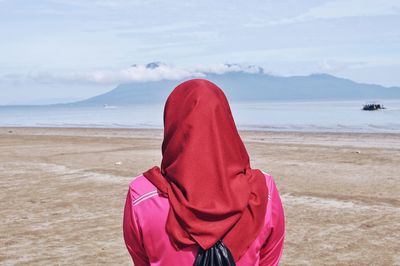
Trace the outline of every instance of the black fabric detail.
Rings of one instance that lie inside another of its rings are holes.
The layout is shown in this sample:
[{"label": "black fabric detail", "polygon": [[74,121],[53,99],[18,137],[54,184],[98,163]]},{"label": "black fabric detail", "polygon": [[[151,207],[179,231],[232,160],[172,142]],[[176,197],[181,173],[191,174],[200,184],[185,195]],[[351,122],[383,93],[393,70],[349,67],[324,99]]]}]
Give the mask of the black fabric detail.
[{"label": "black fabric detail", "polygon": [[206,250],[204,250],[200,247],[194,263],[193,266],[235,266],[235,262],[231,253],[227,247],[225,246],[221,240],[220,240],[210,248]]}]

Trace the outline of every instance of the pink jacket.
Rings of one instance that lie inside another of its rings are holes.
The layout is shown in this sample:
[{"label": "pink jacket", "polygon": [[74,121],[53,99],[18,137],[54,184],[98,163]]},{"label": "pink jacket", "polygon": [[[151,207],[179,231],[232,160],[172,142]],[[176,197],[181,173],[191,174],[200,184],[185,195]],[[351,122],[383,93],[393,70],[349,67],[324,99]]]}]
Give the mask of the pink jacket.
[{"label": "pink jacket", "polygon": [[[171,265],[193,265],[199,247],[193,246],[177,252],[170,243],[168,236],[165,230],[165,226],[169,209],[169,204],[168,199],[158,195],[156,187],[146,179],[143,175],[139,175],[130,184],[125,204],[123,226],[124,240],[135,266],[145,266],[152,265],[156,266]],[[285,231],[284,218],[284,214],[281,200],[273,179],[270,175],[264,173],[269,192],[265,224],[259,235],[236,265],[240,266],[259,265],[278,265],[282,253]]]}]

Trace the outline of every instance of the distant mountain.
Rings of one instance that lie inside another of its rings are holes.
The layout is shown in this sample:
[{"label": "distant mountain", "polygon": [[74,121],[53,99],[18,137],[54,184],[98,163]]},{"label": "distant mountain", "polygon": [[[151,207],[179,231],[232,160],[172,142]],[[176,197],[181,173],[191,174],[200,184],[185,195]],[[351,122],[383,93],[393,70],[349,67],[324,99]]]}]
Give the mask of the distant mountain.
[{"label": "distant mountain", "polygon": [[[222,74],[205,73],[205,78],[217,84],[225,93],[230,102],[247,101],[290,101],[295,100],[299,101],[306,100],[366,100],[389,99],[393,98],[400,99],[400,87],[385,87],[378,85],[364,84],[326,74],[314,74],[307,76],[280,77],[267,74],[260,68],[259,70],[251,73],[243,72],[230,72]],[[80,105],[125,105],[143,103],[164,103],[167,97],[174,87],[185,80],[159,80],[161,81],[135,82],[120,85],[108,92],[85,100],[74,103]],[[152,69],[158,67],[159,63],[152,63],[147,66]]]}]

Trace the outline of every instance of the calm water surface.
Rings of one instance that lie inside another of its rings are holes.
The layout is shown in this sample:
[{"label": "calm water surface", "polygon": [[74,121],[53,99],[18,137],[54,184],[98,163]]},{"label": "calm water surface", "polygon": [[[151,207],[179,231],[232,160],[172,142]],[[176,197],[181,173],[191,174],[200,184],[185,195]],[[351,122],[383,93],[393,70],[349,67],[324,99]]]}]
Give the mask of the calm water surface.
[{"label": "calm water surface", "polygon": [[[383,132],[400,133],[400,100],[387,100],[382,102],[387,109],[376,111],[361,111],[364,101],[309,102],[265,102],[231,103],[231,107],[238,129],[246,129],[276,131],[299,131],[322,132]],[[57,127],[87,127],[136,128],[140,127],[153,128],[162,128],[163,104],[156,105],[121,106],[99,106],[77,107],[53,106],[0,106],[0,126],[29,126],[38,127],[42,126]]]}]

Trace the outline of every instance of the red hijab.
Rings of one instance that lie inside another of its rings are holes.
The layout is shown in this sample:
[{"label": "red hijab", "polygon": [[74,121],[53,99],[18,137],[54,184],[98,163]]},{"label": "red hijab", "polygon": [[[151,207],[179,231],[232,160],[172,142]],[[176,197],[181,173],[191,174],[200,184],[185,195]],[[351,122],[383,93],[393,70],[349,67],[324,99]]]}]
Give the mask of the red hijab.
[{"label": "red hijab", "polygon": [[260,170],[250,168],[249,157],[245,147],[239,135],[226,97],[221,89],[211,82],[201,79],[194,79],[185,82],[176,87],[169,96],[164,107],[164,139],[162,145],[162,155],[161,170],[157,165],[142,174],[156,186],[160,193],[169,198],[170,208],[166,225],[166,229],[172,244],[177,250],[196,243],[204,249],[208,249],[221,239],[230,250],[236,262],[243,255],[258,235],[264,223],[267,201],[267,188],[264,175]]}]

